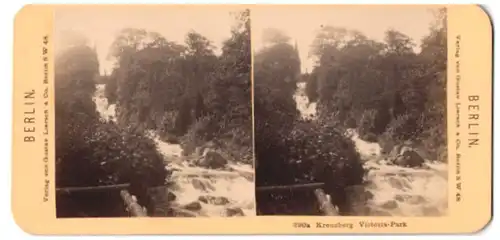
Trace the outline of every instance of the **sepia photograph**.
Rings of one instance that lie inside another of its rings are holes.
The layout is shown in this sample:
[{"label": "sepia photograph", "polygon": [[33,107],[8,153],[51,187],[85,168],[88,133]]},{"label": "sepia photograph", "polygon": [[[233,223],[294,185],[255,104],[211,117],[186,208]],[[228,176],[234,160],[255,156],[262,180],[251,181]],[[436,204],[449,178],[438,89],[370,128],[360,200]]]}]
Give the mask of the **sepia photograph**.
[{"label": "sepia photograph", "polygon": [[54,15],[55,80],[56,210],[58,218],[123,217],[222,217],[255,216],[254,162],[252,125],[251,78],[250,9],[232,6],[102,6],[58,7]]},{"label": "sepia photograph", "polygon": [[252,42],[253,50],[256,189],[257,215],[283,215],[374,216],[447,216],[448,206],[447,122],[447,36],[446,9],[426,6],[381,6],[264,7],[252,9]]},{"label": "sepia photograph", "polygon": [[21,230],[34,235],[221,235],[346,234],[473,233],[486,229],[492,218],[492,60],[492,25],[486,9],[479,5],[395,5],[325,4],[321,5],[217,4],[142,4],[42,5],[30,4],[19,10],[14,20],[11,207],[15,222]]}]

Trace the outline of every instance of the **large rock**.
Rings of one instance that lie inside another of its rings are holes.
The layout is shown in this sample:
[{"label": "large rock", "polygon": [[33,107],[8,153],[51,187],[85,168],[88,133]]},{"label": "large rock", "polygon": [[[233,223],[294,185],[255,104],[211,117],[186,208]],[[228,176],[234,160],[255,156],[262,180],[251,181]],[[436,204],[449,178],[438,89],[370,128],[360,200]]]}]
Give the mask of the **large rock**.
[{"label": "large rock", "polygon": [[424,207],[422,211],[423,211],[423,215],[426,216],[440,216],[442,215],[439,210],[435,207],[429,206],[425,207]]},{"label": "large rock", "polygon": [[174,209],[169,209],[169,215],[167,216],[180,217],[197,217],[197,213],[188,210],[177,208],[172,208]]},{"label": "large rock", "polygon": [[201,210],[202,206],[201,205],[198,201],[194,201],[194,202],[189,203],[183,206],[183,210],[184,209],[192,211],[197,211]]},{"label": "large rock", "polygon": [[215,191],[215,187],[214,187],[208,182],[200,180],[200,179],[195,178],[193,179],[192,180],[192,184],[195,189],[200,190],[206,192],[209,190]]},{"label": "large rock", "polygon": [[399,202],[405,202],[409,204],[416,205],[422,204],[427,202],[427,201],[423,196],[419,195],[402,194],[398,194],[396,195],[395,195],[394,199]]},{"label": "large rock", "polygon": [[390,210],[395,209],[398,207],[398,203],[394,200],[390,200],[381,205],[382,208]]},{"label": "large rock", "polygon": [[220,205],[225,205],[229,203],[230,201],[225,197],[219,196],[221,197],[207,196],[201,196],[197,199],[201,202],[203,202],[207,204]]},{"label": "large rock", "polygon": [[371,210],[370,212],[370,216],[392,216],[392,214],[386,211],[382,210]]},{"label": "large rock", "polygon": [[396,189],[401,190],[406,190],[404,189],[408,187],[404,184],[404,180],[399,178],[399,179],[394,177],[390,177],[389,179],[388,177],[388,182],[390,186]]},{"label": "large rock", "polygon": [[223,210],[222,216],[226,217],[241,216],[245,216],[244,213],[241,208],[240,208],[234,207],[236,208],[227,208]]},{"label": "large rock", "polygon": [[[413,149],[409,147],[405,146],[401,147],[395,147],[391,152],[390,157],[392,158],[391,161],[394,164],[403,167],[416,168],[421,167],[423,166],[425,161],[423,157],[420,155]],[[398,152],[397,154],[395,153]]]},{"label": "large rock", "polygon": [[427,200],[422,196],[420,195],[414,195],[409,198],[407,202],[410,204],[417,205],[421,204],[426,203]]},{"label": "large rock", "polygon": [[206,148],[204,152],[202,157],[199,159],[198,164],[201,168],[202,167],[213,169],[221,169],[225,167],[228,162],[228,160],[223,157],[220,153],[214,150],[207,148]]}]

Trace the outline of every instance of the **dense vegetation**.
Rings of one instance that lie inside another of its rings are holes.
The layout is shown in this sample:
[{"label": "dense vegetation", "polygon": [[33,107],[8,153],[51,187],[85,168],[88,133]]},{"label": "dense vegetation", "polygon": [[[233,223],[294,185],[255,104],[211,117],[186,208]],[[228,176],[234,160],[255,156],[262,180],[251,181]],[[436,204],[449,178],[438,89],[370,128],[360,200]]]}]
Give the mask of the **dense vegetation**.
[{"label": "dense vegetation", "polygon": [[111,48],[110,57],[116,60],[116,68],[109,74],[106,89],[106,96],[112,102],[117,104],[117,121],[119,126],[142,130],[154,130],[163,140],[176,143],[180,142],[186,154],[191,153],[197,147],[209,141],[216,143],[239,161],[251,163],[252,157],[251,84],[250,72],[251,66],[250,43],[250,21],[249,10],[235,14],[236,22],[232,29],[230,37],[222,43],[221,49],[217,49],[209,39],[194,31],[188,33],[183,44],[170,41],[159,34],[141,29],[124,29],[115,40]]},{"label": "dense vegetation", "polygon": [[[127,183],[131,184],[129,191],[136,196],[140,204],[150,208],[150,198],[147,194],[147,188],[164,185],[169,173],[165,169],[163,157],[157,152],[156,147],[152,141],[140,133],[129,130],[123,130],[113,123],[101,120],[92,98],[96,89],[95,81],[99,76],[99,65],[95,50],[86,45],[86,41],[75,41],[60,51],[56,57],[55,70],[55,89],[56,159],[56,188],[75,187],[84,187]],[[57,217],[110,217],[127,215],[118,190],[109,192],[79,193],[70,193],[58,192],[57,199]]]},{"label": "dense vegetation", "polygon": [[[352,141],[343,134],[349,128],[357,128],[361,138],[370,141],[377,141],[389,152],[395,145],[406,141],[427,152],[427,158],[445,160],[446,148],[446,10],[440,10],[426,37],[422,41],[419,54],[414,51],[415,43],[409,37],[395,30],[387,30],[385,41],[379,42],[368,38],[358,31],[330,26],[322,26],[311,47],[311,55],[315,57],[317,63],[311,73],[300,73],[300,61],[296,50],[286,35],[272,28],[265,33],[267,42],[265,47],[255,54],[254,64],[255,106],[255,141],[257,186],[317,182],[324,182],[334,204],[338,206],[341,214],[354,214],[346,192],[349,187],[363,183],[364,172],[360,158]],[[257,193],[259,214],[319,214],[312,207],[315,201],[313,194],[303,192]],[[306,81],[306,93],[311,102],[317,102],[318,119],[314,120],[304,120],[299,116],[293,97],[297,81]]]},{"label": "dense vegetation", "polygon": [[[293,97],[297,87],[296,83],[301,80],[300,67],[300,61],[296,47],[291,45],[287,36],[277,30],[271,29],[266,31],[267,39],[267,46],[255,54],[254,66],[255,100],[254,104],[255,120],[255,144],[257,172],[257,186],[274,185],[286,185],[300,183],[321,182],[326,183],[325,190],[333,196],[333,202],[339,206],[343,212],[347,212],[349,208],[344,188],[348,186],[362,183],[363,170],[359,157],[352,142],[346,138],[329,123],[318,123],[301,119],[300,115]],[[317,214],[318,209],[315,205],[314,195],[310,191],[297,193],[289,192],[257,193],[258,209],[259,214]]]},{"label": "dense vegetation", "polygon": [[447,44],[446,11],[442,9],[437,12],[436,20],[430,28],[429,34],[421,40],[420,52],[415,52],[416,43],[403,33],[393,30],[387,30],[384,43],[373,40],[356,31],[328,26],[323,27],[313,43],[312,52],[317,61],[307,84],[309,98],[318,103],[318,111],[320,118],[333,118],[341,129],[357,126],[360,137],[368,141],[379,141],[387,152],[393,147],[394,143],[408,141],[428,154],[427,158],[445,161],[446,143],[446,82]]}]

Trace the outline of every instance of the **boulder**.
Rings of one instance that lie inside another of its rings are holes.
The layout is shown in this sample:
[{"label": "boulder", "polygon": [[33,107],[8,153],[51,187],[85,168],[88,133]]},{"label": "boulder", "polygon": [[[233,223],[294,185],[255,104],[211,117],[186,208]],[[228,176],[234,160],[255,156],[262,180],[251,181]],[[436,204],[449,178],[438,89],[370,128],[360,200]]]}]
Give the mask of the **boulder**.
[{"label": "boulder", "polygon": [[197,217],[197,214],[194,212],[188,210],[177,208],[169,209],[168,216],[179,217]]},{"label": "boulder", "polygon": [[196,211],[201,210],[202,206],[201,206],[200,202],[196,201],[189,203],[183,206],[182,208],[188,210],[192,211]]},{"label": "boulder", "polygon": [[406,198],[404,197],[406,196],[400,195],[399,194],[394,197],[395,200],[400,202],[404,202]]},{"label": "boulder", "polygon": [[409,204],[416,205],[425,203],[427,201],[423,196],[419,195],[401,194],[396,194],[394,198],[395,200],[401,202],[405,202]]},{"label": "boulder", "polygon": [[424,216],[440,216],[441,214],[439,210],[435,207],[429,206],[425,207],[424,207],[422,211]]},{"label": "boulder", "polygon": [[426,202],[427,201],[423,196],[419,195],[413,195],[415,196],[410,196],[410,197],[407,202],[410,204],[415,205],[422,204]]},{"label": "boulder", "polygon": [[391,150],[390,157],[392,164],[397,165],[403,167],[416,168],[421,167],[423,166],[425,161],[424,158],[413,149],[409,147],[405,146],[401,147],[395,147],[392,152]]},{"label": "boulder", "polygon": [[394,177],[390,177],[388,180],[389,185],[394,188],[400,190],[404,190],[405,188],[405,184],[404,186],[403,181],[402,179],[398,179]]},{"label": "boulder", "polygon": [[398,207],[398,203],[394,200],[390,200],[381,205],[382,208],[390,210],[391,209],[396,209]]},{"label": "boulder", "polygon": [[167,201],[172,202],[170,201],[175,201],[177,197],[176,196],[175,194],[169,191],[167,194]]},{"label": "boulder", "polygon": [[229,161],[223,157],[220,153],[212,149],[206,148],[205,149],[202,155],[197,162],[197,165],[201,167],[212,169],[223,169]]},{"label": "boulder", "polygon": [[205,192],[209,192],[207,191],[210,190],[214,191],[215,189],[209,182],[205,182],[199,179],[195,178],[193,179],[192,180],[192,184],[195,189],[200,190]]},{"label": "boulder", "polygon": [[371,210],[370,212],[370,216],[392,216],[392,214],[386,211],[378,210]]},{"label": "boulder", "polygon": [[244,213],[241,208],[233,207],[235,208],[227,208],[223,210],[222,216],[226,217],[241,216],[245,216]]},{"label": "boulder", "polygon": [[198,199],[199,201],[207,204],[220,205],[225,205],[229,203],[230,201],[225,197],[219,196],[221,197],[208,196],[208,195],[206,196],[200,196]]}]

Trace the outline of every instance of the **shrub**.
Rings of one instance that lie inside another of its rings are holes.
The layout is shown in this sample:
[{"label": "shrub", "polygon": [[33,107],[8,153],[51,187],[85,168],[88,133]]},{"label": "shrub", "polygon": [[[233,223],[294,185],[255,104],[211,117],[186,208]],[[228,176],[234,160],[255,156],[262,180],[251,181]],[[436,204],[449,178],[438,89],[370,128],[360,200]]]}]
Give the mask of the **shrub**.
[{"label": "shrub", "polygon": [[[222,119],[212,115],[208,115],[200,118],[191,126],[186,134],[182,137],[181,144],[183,151],[186,155],[192,154],[198,146],[199,147],[204,146],[207,142],[211,141],[216,144],[218,148],[222,149],[226,153],[230,155],[235,161],[253,165],[253,145],[251,127],[250,123],[239,123],[233,124]],[[249,126],[246,129],[245,126]]]},{"label": "shrub", "polygon": [[[256,138],[262,142],[256,143],[256,151],[258,164],[257,171],[257,185],[284,184],[289,184],[309,182],[321,182],[325,183],[325,191],[332,196],[332,203],[338,206],[342,214],[348,214],[350,210],[350,205],[347,201],[345,188],[349,186],[361,184],[363,181],[364,170],[359,155],[356,150],[353,142],[331,127],[324,125],[318,125],[310,121],[297,121],[293,129],[285,135],[275,135],[274,138]],[[304,199],[303,204],[312,204]],[[278,194],[274,194],[275,198],[280,198]],[[280,137],[284,140],[279,141]]]},{"label": "shrub", "polygon": [[[97,123],[78,130],[79,136],[63,136],[70,142],[59,143],[56,149],[56,156],[58,160],[56,164],[56,187],[70,187],[108,185],[126,183],[130,183],[129,192],[136,196],[140,205],[146,206],[148,210],[152,209],[147,194],[147,188],[164,185],[169,174],[165,168],[163,157],[159,154],[153,141],[139,133],[129,132],[120,132],[116,125],[112,123]],[[118,206],[123,206],[121,199],[110,195],[106,198],[96,195],[104,202],[96,204],[100,200],[93,201],[91,195],[83,197],[58,198],[58,202],[70,201],[76,204],[75,209],[67,209],[57,206],[58,215],[71,216],[82,209],[94,211],[95,216],[116,216],[118,212],[108,212]],[[119,192],[109,194],[119,196]],[[61,137],[55,141],[62,141]]]}]

